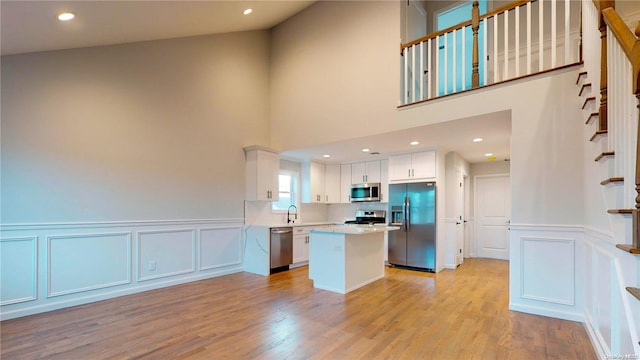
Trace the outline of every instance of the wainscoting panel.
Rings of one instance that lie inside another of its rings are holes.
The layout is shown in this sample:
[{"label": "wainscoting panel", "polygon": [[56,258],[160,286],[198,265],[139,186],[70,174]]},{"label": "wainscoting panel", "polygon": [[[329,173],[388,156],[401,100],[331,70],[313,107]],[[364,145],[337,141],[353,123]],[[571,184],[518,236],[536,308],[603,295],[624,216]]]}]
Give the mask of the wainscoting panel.
[{"label": "wainscoting panel", "polygon": [[616,248],[614,244],[624,240],[617,240],[613,234],[590,228],[585,228],[585,251],[586,267],[585,276],[586,280],[585,325],[596,350],[600,357],[604,358],[612,354],[640,354],[640,332],[638,328],[640,321],[640,303],[630,294],[626,291],[625,287],[640,284],[639,263],[638,259],[632,255]]},{"label": "wainscoting panel", "polygon": [[85,234],[47,236],[47,242],[48,254],[47,258],[48,270],[48,297],[64,295],[131,283],[131,232],[117,233]]},{"label": "wainscoting panel", "polygon": [[22,237],[20,238],[5,238],[0,241],[0,305],[5,305],[19,303],[37,299],[37,245],[38,241],[37,237]]},{"label": "wainscoting panel", "polygon": [[195,229],[173,229],[169,230],[142,231],[138,233],[137,249],[138,257],[138,281],[144,281],[183,274],[195,271]]},{"label": "wainscoting panel", "polygon": [[585,301],[583,296],[584,286],[583,276],[584,268],[583,244],[584,231],[582,226],[566,225],[545,225],[511,224],[510,237],[510,309],[540,315],[576,321],[582,321],[584,317],[583,309]]},{"label": "wainscoting panel", "polygon": [[[574,256],[575,240],[570,238],[521,237],[521,254],[522,298],[530,299],[568,305],[574,305],[574,299],[575,265]],[[544,259],[542,264],[540,259]]]},{"label": "wainscoting panel", "polygon": [[185,283],[243,271],[244,219],[194,219],[176,220],[27,224],[0,224],[0,321],[121,296]]},{"label": "wainscoting panel", "polygon": [[240,265],[242,262],[242,227],[223,227],[219,228],[204,228],[199,230],[199,251],[200,255],[199,264],[199,270],[206,270],[233,265]]}]

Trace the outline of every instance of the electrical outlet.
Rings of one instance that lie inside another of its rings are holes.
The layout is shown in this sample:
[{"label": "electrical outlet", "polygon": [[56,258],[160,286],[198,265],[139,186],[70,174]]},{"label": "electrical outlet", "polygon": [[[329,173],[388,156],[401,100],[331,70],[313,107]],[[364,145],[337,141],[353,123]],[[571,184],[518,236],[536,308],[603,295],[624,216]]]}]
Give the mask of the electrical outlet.
[{"label": "electrical outlet", "polygon": [[149,261],[148,262],[148,268],[147,266],[148,271],[155,271],[156,269],[156,261],[152,260],[151,260]]}]

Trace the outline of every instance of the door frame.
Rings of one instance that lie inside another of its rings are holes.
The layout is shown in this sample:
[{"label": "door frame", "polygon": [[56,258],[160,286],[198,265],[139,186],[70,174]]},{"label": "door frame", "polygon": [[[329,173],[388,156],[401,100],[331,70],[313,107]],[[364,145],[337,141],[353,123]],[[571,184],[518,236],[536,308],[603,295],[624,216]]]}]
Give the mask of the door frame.
[{"label": "door frame", "polygon": [[[472,249],[471,254],[470,252],[471,257],[478,257],[478,222],[477,207],[478,201],[477,180],[484,178],[491,178],[504,177],[508,178],[509,182],[509,192],[511,188],[511,182],[510,173],[495,173],[497,174],[475,175],[473,178],[473,219],[474,217],[473,226],[473,239],[471,242]],[[512,202],[511,196],[509,197],[510,203]],[[509,214],[509,218],[512,216]],[[511,258],[509,255],[509,261]],[[510,210],[511,212],[511,205]]]}]

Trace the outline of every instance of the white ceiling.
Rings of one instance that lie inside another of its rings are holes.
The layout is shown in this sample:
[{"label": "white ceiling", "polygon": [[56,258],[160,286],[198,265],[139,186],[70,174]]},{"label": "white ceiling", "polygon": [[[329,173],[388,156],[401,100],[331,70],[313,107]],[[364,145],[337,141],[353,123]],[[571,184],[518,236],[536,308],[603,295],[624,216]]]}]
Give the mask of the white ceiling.
[{"label": "white ceiling", "polygon": [[[264,0],[254,1],[171,1],[155,0],[133,1],[35,1],[21,0],[13,1],[1,0],[0,5],[1,55],[125,43],[219,33],[264,29],[271,28],[312,4],[316,0],[299,0],[277,1]],[[77,14],[74,20],[66,22],[57,21],[57,14],[67,11]],[[241,13],[247,8],[252,8],[255,12],[246,16]]]},{"label": "white ceiling", "polygon": [[[152,0],[130,1],[58,1],[0,0],[0,46],[2,55],[115,44],[229,32],[269,29],[313,4],[317,0],[197,1],[174,1]],[[324,162],[335,163],[387,157],[391,154],[436,147],[456,151],[469,162],[488,161],[483,155],[488,152],[494,153],[498,161],[508,158],[511,128],[510,113],[507,111],[439,124],[286,152],[281,155],[292,159],[303,160],[317,159]],[[57,14],[67,11],[73,12],[77,17],[68,23],[57,20]],[[381,155],[371,155],[359,151],[365,146]],[[241,14],[245,8],[253,8],[253,13],[247,16]],[[476,144],[470,140],[476,137],[483,137],[485,141]],[[409,146],[409,142],[414,140],[421,141],[419,146]],[[331,159],[323,159],[323,154],[332,154]]]},{"label": "white ceiling", "polygon": [[[445,151],[455,151],[468,162],[473,163],[489,161],[484,155],[491,152],[496,157],[496,161],[503,161],[509,159],[511,128],[511,111],[498,112],[425,126],[413,128],[316,146],[303,149],[292,150],[281,153],[281,157],[299,161],[314,160],[326,163],[338,163],[387,158],[393,154],[411,152],[438,147]],[[379,155],[361,152],[361,148],[368,148],[373,152],[379,152]],[[413,146],[408,143],[412,141],[420,141],[419,145]],[[477,137],[484,138],[482,142],[472,142]],[[322,158],[326,154],[330,154],[330,158]]]}]

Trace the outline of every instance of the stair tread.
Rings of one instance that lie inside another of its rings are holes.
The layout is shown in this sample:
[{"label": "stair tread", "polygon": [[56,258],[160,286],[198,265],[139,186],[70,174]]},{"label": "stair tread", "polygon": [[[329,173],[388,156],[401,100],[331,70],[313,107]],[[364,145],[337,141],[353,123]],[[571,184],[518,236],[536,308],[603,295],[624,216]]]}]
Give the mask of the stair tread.
[{"label": "stair tread", "polygon": [[607,134],[607,130],[599,130],[594,133],[594,134],[590,139],[590,141],[592,141],[598,137],[598,136]]},{"label": "stair tread", "polygon": [[624,178],[622,177],[613,177],[606,179],[600,182],[601,185],[606,185],[610,183],[614,183],[623,182],[624,180]]},{"label": "stair tread", "polygon": [[620,214],[624,215],[631,214],[633,213],[633,209],[611,209],[607,211],[610,214]]},{"label": "stair tread", "polygon": [[585,108],[589,101],[595,101],[595,96],[590,97],[586,98],[582,106],[582,109],[586,109]]},{"label": "stair tread", "polygon": [[605,151],[598,155],[594,160],[595,162],[599,161],[604,158],[608,157],[612,157],[615,156],[615,152],[613,151]]},{"label": "stair tread", "polygon": [[628,252],[632,254],[640,255],[640,248],[634,248],[630,245],[617,244],[616,247],[626,252]]},{"label": "stair tread", "polygon": [[640,300],[640,288],[630,287],[626,287],[626,290],[633,295],[636,299]]},{"label": "stair tread", "polygon": [[579,72],[578,77],[576,82],[576,86],[580,81],[580,80],[582,77],[587,75],[587,72],[585,71],[581,71],[583,72]]},{"label": "stair tread", "polygon": [[591,121],[591,119],[599,116],[599,113],[597,112],[592,112],[587,119],[585,123],[586,124],[588,125]]},{"label": "stair tread", "polygon": [[582,85],[579,93],[579,96],[582,96],[583,93],[585,88],[590,87],[593,85],[590,83],[586,83]]}]

